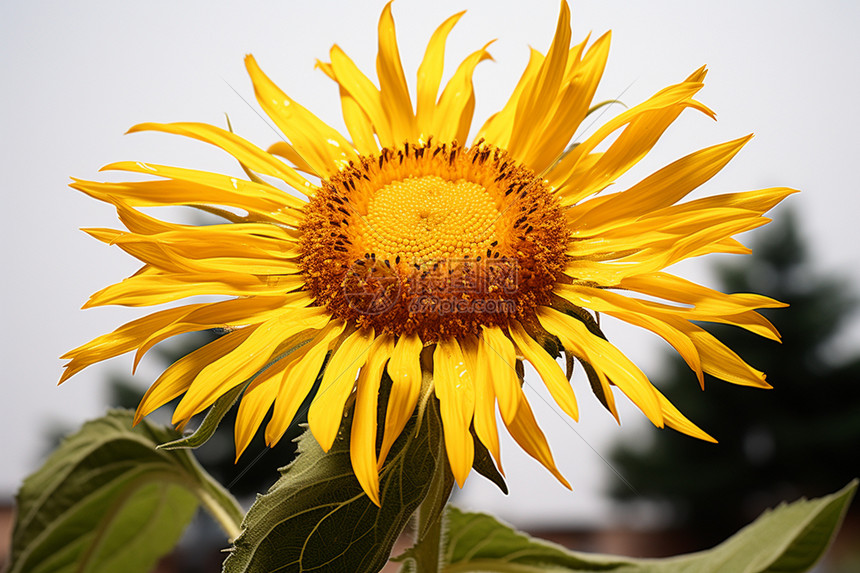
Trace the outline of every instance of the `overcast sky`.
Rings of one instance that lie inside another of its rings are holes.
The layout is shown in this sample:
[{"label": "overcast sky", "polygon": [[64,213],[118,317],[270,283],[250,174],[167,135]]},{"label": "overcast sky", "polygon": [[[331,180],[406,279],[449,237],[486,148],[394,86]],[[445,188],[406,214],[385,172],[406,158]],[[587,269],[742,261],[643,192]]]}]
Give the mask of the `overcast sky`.
[{"label": "overcast sky", "polygon": [[[119,160],[142,160],[224,172],[235,169],[230,158],[206,145],[163,134],[122,135],[129,126],[145,121],[200,121],[222,125],[227,112],[237,132],[265,148],[278,138],[252,107],[253,92],[241,62],[245,53],[253,53],[264,70],[289,94],[336,127],[342,126],[336,88],[313,64],[338,42],[370,76],[375,70],[376,24],[383,2],[282,0],[250,3],[180,2],[3,2],[0,6],[0,79],[0,156],[4,184],[2,352],[0,496],[10,497],[41,456],[47,422],[75,425],[104,411],[106,372],[127,372],[131,362],[122,358],[88,370],[57,389],[62,353],[142,313],[118,307],[79,311],[89,294],[130,274],[137,267],[130,258],[78,232],[79,227],[116,225],[114,211],[67,188],[70,176],[99,179],[98,167]],[[695,149],[755,132],[756,136],[728,168],[702,190],[708,194],[784,185],[804,190],[787,200],[799,209],[819,269],[838,270],[860,280],[857,222],[860,204],[855,186],[860,124],[857,111],[860,4],[850,1],[659,1],[581,0],[571,3],[574,39],[613,30],[612,50],[597,100],[620,99],[632,106],[705,64],[711,69],[699,98],[717,112],[718,122],[687,111],[626,182],[630,182]],[[606,483],[618,479],[604,461],[612,440],[637,436],[648,425],[634,408],[624,407],[620,429],[588,393],[584,380],[574,380],[583,410],[580,423],[568,425],[533,393],[532,403],[574,492],[568,492],[510,443],[502,446],[512,494],[506,498],[473,474],[460,501],[526,526],[538,517],[556,522],[605,522],[607,503],[600,493]],[[558,14],[557,0],[515,1],[398,0],[393,7],[407,77],[413,78],[430,33],[444,18],[464,8],[469,10],[449,38],[447,76],[467,53],[498,37],[491,50],[496,62],[483,63],[476,72],[477,124],[503,104],[528,58],[528,45],[546,52]],[[664,349],[653,336],[608,325],[610,337],[652,374]],[[851,353],[860,339],[857,320],[833,353]],[[143,388],[153,381],[160,365],[154,360],[144,363],[135,378]],[[708,280],[707,261],[682,267],[687,276]]]}]

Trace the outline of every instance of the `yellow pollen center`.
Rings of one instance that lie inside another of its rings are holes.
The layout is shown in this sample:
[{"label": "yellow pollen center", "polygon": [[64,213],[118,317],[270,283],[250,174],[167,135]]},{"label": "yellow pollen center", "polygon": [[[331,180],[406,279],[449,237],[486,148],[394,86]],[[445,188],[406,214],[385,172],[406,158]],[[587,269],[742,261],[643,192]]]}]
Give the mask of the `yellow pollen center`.
[{"label": "yellow pollen center", "polygon": [[500,214],[494,202],[483,186],[466,180],[449,181],[433,174],[394,181],[378,190],[369,201],[364,222],[367,228],[364,233],[367,249],[381,259],[393,259],[398,256],[405,260],[437,260],[447,258],[460,258],[466,255],[473,256],[487,250],[496,239],[494,229]]}]

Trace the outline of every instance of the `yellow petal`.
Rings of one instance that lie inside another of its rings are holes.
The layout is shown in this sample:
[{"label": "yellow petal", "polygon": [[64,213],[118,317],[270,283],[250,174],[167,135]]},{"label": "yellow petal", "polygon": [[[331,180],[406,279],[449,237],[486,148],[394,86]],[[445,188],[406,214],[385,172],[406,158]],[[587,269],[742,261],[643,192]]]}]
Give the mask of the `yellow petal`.
[{"label": "yellow petal", "polygon": [[384,7],[378,24],[379,44],[376,64],[380,85],[381,102],[389,117],[392,129],[392,135],[396,144],[408,140],[414,140],[417,136],[411,100],[402,67],[396,38],[395,27],[391,11],[391,0]]},{"label": "yellow petal", "polygon": [[[338,84],[344,122],[358,152],[364,155],[370,155],[375,154],[380,150],[375,138],[371,121],[366,113],[347,89]],[[317,66],[333,80],[337,82],[332,65],[328,63],[317,61]]]},{"label": "yellow petal", "polygon": [[446,41],[450,32],[465,12],[461,11],[445,20],[434,32],[428,44],[421,64],[418,69],[417,76],[417,103],[416,118],[417,128],[423,138],[434,134],[431,128],[435,112],[438,93],[444,66],[444,54]]},{"label": "yellow petal", "polygon": [[266,365],[271,359],[274,352],[281,343],[297,333],[305,330],[322,328],[330,319],[327,310],[321,307],[289,310],[261,324],[235,351],[215,361],[202,370],[191,385],[174,411],[174,422],[193,416],[212,404],[219,396],[246,380]]},{"label": "yellow petal", "polygon": [[65,370],[60,379],[60,384],[78,372],[93,364],[125,353],[138,348],[143,340],[203,305],[199,304],[192,304],[178,307],[157,312],[127,323],[110,333],[102,335],[79,347],[64,354],[59,358],[71,361],[64,366]]},{"label": "yellow petal", "polygon": [[587,362],[595,369],[601,380],[611,380],[624,394],[628,396],[657,427],[663,427],[662,413],[653,387],[640,369],[619,350],[607,341],[590,333],[585,325],[579,320],[549,307],[538,307],[537,312],[538,319],[544,328],[559,338],[567,351]]},{"label": "yellow petal", "polygon": [[182,123],[161,124],[155,123],[144,123],[133,126],[127,133],[143,131],[159,131],[181,135],[203,141],[219,147],[229,153],[248,168],[261,174],[278,178],[297,190],[307,195],[312,195],[316,188],[289,166],[242,138],[228,131],[207,124],[186,122]]},{"label": "yellow petal", "polygon": [[305,334],[298,334],[286,342],[285,346],[293,351],[258,374],[243,392],[238,408],[235,423],[234,438],[237,461],[250,443],[256,432],[279,393],[279,389],[286,369],[292,368],[295,364],[304,354],[311,339]]},{"label": "yellow petal", "polygon": [[520,323],[513,321],[508,328],[513,340],[521,354],[534,366],[556,403],[574,420],[578,420],[579,410],[573,390],[567,377],[555,359],[546,352],[542,346],[529,336]]},{"label": "yellow petal", "polygon": [[335,351],[324,372],[321,384],[308,412],[308,422],[313,435],[324,451],[328,451],[332,446],[341,422],[346,401],[353,389],[358,371],[368,358],[368,353],[374,339],[373,328],[357,330],[348,336]]},{"label": "yellow petal", "polygon": [[[565,204],[574,204],[590,194],[603,188],[634,164],[651,149],[663,132],[685,108],[692,107],[712,113],[691,97],[703,87],[702,82],[684,82],[662,90],[644,102],[623,112],[606,123],[585,141],[573,149],[547,173],[547,177],[554,186],[558,187]],[[586,178],[581,171],[577,181],[570,178],[577,164],[613,133],[624,126],[627,126],[600,159]]]},{"label": "yellow petal", "polygon": [[685,321],[679,322],[674,326],[684,330],[696,346],[701,358],[704,371],[713,376],[734,384],[767,389],[773,387],[766,382],[764,373],[752,367],[742,360],[737,354],[700,327]]},{"label": "yellow petal", "polygon": [[184,356],[168,367],[150,387],[144,395],[136,410],[134,423],[136,424],[145,416],[185,392],[198,374],[209,364],[226,356],[234,350],[252,334],[257,327],[253,326],[229,333]]},{"label": "yellow petal", "polygon": [[601,289],[597,289],[575,285],[560,285],[555,290],[556,294],[575,305],[609,315],[629,323],[649,330],[660,336],[675,348],[697,376],[701,385],[703,381],[703,373],[698,352],[690,339],[680,330],[665,321],[666,314],[650,309],[637,300]]},{"label": "yellow petal", "polygon": [[483,138],[487,143],[506,150],[509,144],[515,116],[522,93],[535,79],[544,59],[543,54],[531,48],[529,61],[512,94],[502,110],[488,118],[477,134],[477,139]]},{"label": "yellow petal", "polygon": [[454,338],[444,338],[437,343],[433,358],[434,364],[434,380],[435,394],[439,400],[447,453],[453,474],[459,486],[462,487],[471,469],[474,458],[474,443],[469,429],[474,412],[475,402],[475,390],[471,374],[468,370],[458,341]]},{"label": "yellow petal", "polygon": [[433,115],[433,126],[430,131],[436,140],[440,142],[457,141],[464,142],[467,138],[471,123],[475,102],[472,79],[473,73],[476,67],[480,62],[491,58],[490,54],[485,50],[489,43],[481,49],[468,56],[461,64],[446,86],[441,96],[437,107]]},{"label": "yellow petal", "polygon": [[392,384],[386,411],[385,424],[382,443],[379,454],[378,469],[382,466],[392,445],[400,434],[414,411],[420,392],[422,381],[422,373],[420,365],[420,354],[423,348],[423,344],[417,334],[399,336],[387,368]]},{"label": "yellow petal", "polygon": [[568,70],[552,111],[546,119],[540,137],[536,137],[531,141],[527,152],[530,167],[540,174],[553,165],[563,153],[579,129],[581,123],[588,113],[608,58],[611,34],[608,32],[595,41],[583,58],[580,59],[585,42],[571,49],[568,58]]},{"label": "yellow petal", "polygon": [[655,389],[662,409],[666,426],[696,438],[716,444],[716,440],[693,423],[680,412],[665,396]]},{"label": "yellow petal", "polygon": [[238,297],[259,294],[267,294],[272,295],[290,291],[305,285],[300,275],[264,277],[259,278],[250,275],[246,278],[225,275],[221,273],[205,274],[170,274],[148,273],[136,275],[94,293],[82,308],[87,308],[112,304],[127,306],[148,306],[166,303],[197,295],[221,295]]},{"label": "yellow petal", "polygon": [[516,355],[513,343],[502,331],[498,326],[484,326],[477,345],[478,359],[478,372],[481,377],[490,380],[499,403],[499,408],[504,420],[509,421],[513,419],[520,401],[520,382],[516,370]]},{"label": "yellow petal", "polygon": [[[136,207],[189,205],[197,207],[220,205],[242,209],[259,219],[280,223],[286,225],[296,226],[304,219],[297,209],[304,204],[294,197],[283,192],[269,193],[264,187],[253,189],[242,180],[236,178],[236,189],[230,190],[182,179],[165,180],[113,183],[104,183],[76,180],[69,186],[94,198],[117,206],[118,211],[123,207]],[[119,169],[128,170],[129,164],[124,162],[109,165],[102,169]],[[168,224],[158,221],[162,227]],[[160,169],[165,166],[153,166]],[[176,226],[173,228],[181,228],[186,226]]]},{"label": "yellow petal", "polygon": [[378,397],[381,377],[386,363],[390,357],[394,346],[392,335],[384,334],[375,339],[369,352],[367,363],[361,370],[357,383],[356,400],[350,440],[350,457],[354,473],[365,492],[376,505],[380,507],[379,494],[379,481],[376,450]]},{"label": "yellow petal", "polygon": [[571,35],[569,7],[566,2],[562,2],[554,37],[546,57],[543,61],[533,82],[526,86],[519,99],[511,137],[507,150],[517,159],[530,166],[530,158],[527,153],[529,144],[535,137],[539,137],[537,130],[542,129],[556,99],[566,68]]},{"label": "yellow petal", "polygon": [[649,214],[660,208],[672,205],[718,173],[740,150],[752,136],[748,136],[703,149],[683,157],[646,178],[626,191],[612,195],[610,199],[593,206],[591,200],[573,208],[569,220],[572,227],[576,228],[578,236],[596,235],[607,225],[617,225],[640,216]]},{"label": "yellow petal", "polygon": [[465,345],[462,349],[470,369],[475,373],[474,379],[475,391],[475,409],[473,422],[476,435],[493,457],[500,472],[504,475],[501,463],[501,456],[496,417],[496,397],[493,385],[493,381],[488,365],[482,362],[485,352],[479,353],[477,345],[474,348]]},{"label": "yellow petal", "polygon": [[187,332],[194,332],[216,328],[229,328],[259,324],[281,313],[288,308],[298,308],[309,305],[312,301],[305,293],[291,293],[290,295],[276,296],[262,296],[234,299],[213,303],[198,304],[186,314],[160,329],[140,338],[140,346],[135,354],[133,368],[136,368],[143,356],[156,344],[170,337]]},{"label": "yellow petal", "polygon": [[543,465],[568,489],[572,489],[569,483],[560,472],[555,464],[552,454],[544,434],[538,425],[524,394],[521,393],[520,403],[517,409],[517,414],[510,424],[505,425],[516,442],[531,456]]},{"label": "yellow petal", "polygon": [[277,155],[289,161],[296,170],[312,175],[316,175],[314,168],[305,160],[299,154],[292,145],[285,141],[279,141],[269,146],[266,151],[271,154]]},{"label": "yellow petal", "polygon": [[315,334],[313,340],[297,352],[289,367],[281,377],[272,416],[265,430],[265,439],[268,446],[278,442],[294,420],[298,411],[317,379],[324,362],[327,353],[345,328],[345,323],[341,320],[333,320]]},{"label": "yellow petal", "polygon": [[340,167],[346,165],[352,160],[357,160],[357,156],[349,143],[334,129],[330,127],[305,108],[290,98],[263,73],[252,56],[248,55],[245,59],[246,67],[254,85],[255,95],[262,108],[286,136],[294,149],[312,168],[316,174],[323,177],[338,172]]},{"label": "yellow petal", "polygon": [[388,117],[384,109],[379,91],[373,84],[341,49],[336,45],[330,50],[331,64],[331,70],[336,80],[341,87],[348,92],[367,118],[369,118],[382,146],[390,147],[396,144]]}]

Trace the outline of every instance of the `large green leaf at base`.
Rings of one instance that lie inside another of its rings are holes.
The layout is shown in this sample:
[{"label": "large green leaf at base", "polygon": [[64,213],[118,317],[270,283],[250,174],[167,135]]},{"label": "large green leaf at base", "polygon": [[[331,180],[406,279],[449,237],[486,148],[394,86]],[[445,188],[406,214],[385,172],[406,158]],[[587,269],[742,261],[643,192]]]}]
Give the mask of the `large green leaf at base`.
[{"label": "large green leaf at base", "polygon": [[178,438],[176,431],[143,422],[132,428],[133,413],[126,411],[112,411],[107,416],[87,423],[75,434],[66,439],[49,457],[41,468],[25,480],[16,498],[18,509],[14,530],[9,573],[116,573],[147,573],[159,558],[173,547],[202,500],[229,519],[239,522],[241,514],[232,497],[211,480],[187,452],[165,452],[155,450],[157,444]]},{"label": "large green leaf at base", "polygon": [[[224,565],[225,573],[317,572],[324,573],[350,573],[379,571],[387,562],[394,543],[409,519],[430,491],[434,476],[441,466],[447,472],[441,424],[435,401],[430,399],[417,429],[417,415],[413,417],[393,446],[380,476],[380,508],[373,504],[359,485],[351,467],[348,438],[352,415],[344,417],[338,438],[326,454],[307,430],[299,439],[299,454],[295,461],[282,471],[282,476],[267,494],[259,497],[246,516],[242,533],[235,541],[233,550]],[[447,499],[450,490],[437,496],[440,509]]]},{"label": "large green leaf at base", "polygon": [[610,571],[617,573],[798,573],[809,570],[823,555],[837,531],[857,487],[856,480],[840,491],[818,499],[798,501],[766,512],[754,522],[715,548],[706,551],[664,559],[639,559],[573,552],[560,546],[529,537],[499,522],[489,515],[463,512],[454,508],[449,508],[447,544],[444,550],[444,573],[479,571],[505,573],[516,573]]}]

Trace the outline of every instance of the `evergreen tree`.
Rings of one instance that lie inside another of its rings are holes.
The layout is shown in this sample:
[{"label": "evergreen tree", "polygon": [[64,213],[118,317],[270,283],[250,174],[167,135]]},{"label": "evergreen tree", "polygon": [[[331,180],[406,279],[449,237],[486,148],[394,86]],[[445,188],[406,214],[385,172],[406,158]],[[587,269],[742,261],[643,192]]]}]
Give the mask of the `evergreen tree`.
[{"label": "evergreen tree", "polygon": [[706,376],[704,394],[687,366],[679,359],[673,359],[657,383],[684,414],[717,439],[719,444],[705,443],[668,430],[656,431],[653,442],[643,449],[632,443],[619,445],[612,454],[614,465],[638,491],[617,485],[611,493],[622,501],[643,498],[659,501],[669,506],[674,525],[684,529],[694,550],[715,544],[753,519],[763,508],[802,496],[817,496],[836,490],[860,474],[860,355],[836,365],[826,358],[826,350],[857,305],[852,290],[843,278],[821,274],[810,262],[793,212],[782,212],[780,219],[759,235],[753,253],[738,264],[717,269],[725,292],[758,292],[788,303],[791,307],[762,312],[777,326],[783,338],[782,345],[736,329],[707,325],[708,329],[755,367],[765,372],[773,390],[760,390],[731,385]]}]

